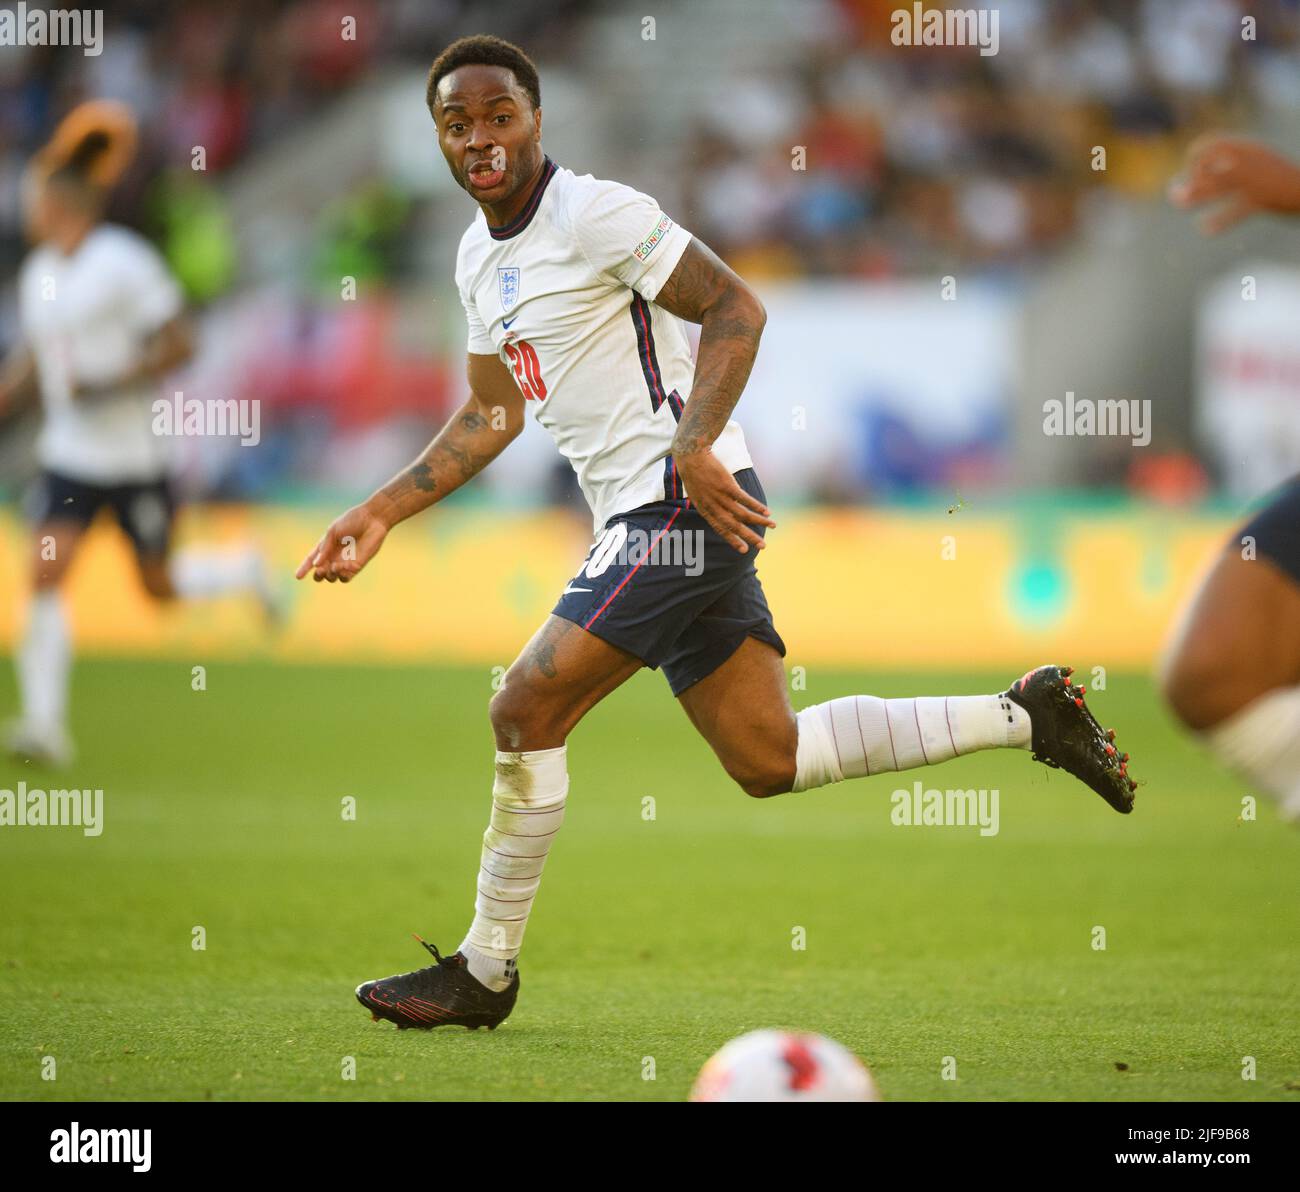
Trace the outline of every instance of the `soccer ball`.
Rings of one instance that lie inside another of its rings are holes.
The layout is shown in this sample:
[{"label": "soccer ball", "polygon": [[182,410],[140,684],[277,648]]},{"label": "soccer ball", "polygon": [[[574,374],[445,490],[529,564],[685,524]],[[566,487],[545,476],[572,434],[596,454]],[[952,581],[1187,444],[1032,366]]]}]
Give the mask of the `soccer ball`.
[{"label": "soccer ball", "polygon": [[752,1032],[727,1043],[703,1065],[689,1099],[702,1102],[834,1101],[880,1102],[880,1094],[866,1066],[842,1045],[821,1035],[767,1029]]}]

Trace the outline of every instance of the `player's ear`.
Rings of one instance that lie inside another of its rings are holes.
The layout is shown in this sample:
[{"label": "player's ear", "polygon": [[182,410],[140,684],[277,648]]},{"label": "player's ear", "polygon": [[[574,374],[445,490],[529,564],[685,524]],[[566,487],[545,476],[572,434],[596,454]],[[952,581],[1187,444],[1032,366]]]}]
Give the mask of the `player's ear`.
[{"label": "player's ear", "polygon": [[542,109],[538,107],[534,109],[534,120],[535,124],[534,131],[534,138],[535,142],[540,142],[542,126]]}]

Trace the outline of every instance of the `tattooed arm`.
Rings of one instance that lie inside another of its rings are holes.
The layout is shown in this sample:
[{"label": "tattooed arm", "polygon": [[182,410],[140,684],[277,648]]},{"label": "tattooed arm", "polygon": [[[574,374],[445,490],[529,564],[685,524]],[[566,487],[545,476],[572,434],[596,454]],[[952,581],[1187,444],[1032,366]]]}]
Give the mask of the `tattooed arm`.
[{"label": "tattooed arm", "polygon": [[747,285],[698,239],[693,239],[654,302],[678,317],[702,325],[692,389],[672,444],[672,454],[691,500],[713,528],[740,552],[764,547],[764,541],[751,525],[774,526],[768,508],[745,492],[710,449],[731,416],[750,373],[766,318],[764,308]]},{"label": "tattooed arm", "polygon": [[496,356],[471,354],[468,358],[470,397],[412,465],[371,496],[369,503],[388,529],[435,503],[465,484],[496,458],[521,431],[524,424],[524,400],[507,367]]},{"label": "tattooed arm", "polygon": [[470,354],[467,370],[471,394],[416,461],[362,503],[338,517],[296,571],[299,580],[312,570],[314,580],[349,582],[377,552],[391,527],[446,497],[480,472],[521,432],[524,419],[523,398],[505,365],[495,356]]}]

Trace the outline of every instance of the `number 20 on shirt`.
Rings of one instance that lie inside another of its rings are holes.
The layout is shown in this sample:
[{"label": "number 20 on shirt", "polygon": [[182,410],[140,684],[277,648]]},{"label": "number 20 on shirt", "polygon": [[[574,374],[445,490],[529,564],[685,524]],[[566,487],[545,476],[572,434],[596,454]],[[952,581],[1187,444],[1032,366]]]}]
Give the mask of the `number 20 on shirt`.
[{"label": "number 20 on shirt", "polygon": [[526,341],[505,342],[504,347],[510,360],[516,382],[526,400],[543,400],[547,395],[547,389],[542,379],[540,361],[534,348]]}]

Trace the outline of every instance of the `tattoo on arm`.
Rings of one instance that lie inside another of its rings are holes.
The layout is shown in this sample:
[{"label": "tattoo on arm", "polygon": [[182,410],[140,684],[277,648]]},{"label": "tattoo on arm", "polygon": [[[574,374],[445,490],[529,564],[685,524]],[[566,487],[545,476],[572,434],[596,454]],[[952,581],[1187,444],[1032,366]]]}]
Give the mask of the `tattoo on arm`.
[{"label": "tattoo on arm", "polygon": [[448,422],[417,460],[380,490],[376,495],[392,514],[394,523],[416,513],[460,487],[490,463],[512,440],[516,431],[493,428],[488,419],[475,409],[474,398]]},{"label": "tattoo on arm", "polygon": [[437,486],[432,474],[432,469],[426,464],[422,462],[417,462],[409,469],[407,474],[416,488],[424,492],[436,492]]},{"label": "tattoo on arm", "polygon": [[657,304],[679,317],[691,322],[702,323],[706,313],[724,297],[728,289],[739,279],[716,255],[698,240],[692,239],[670,276],[661,288],[655,300]]},{"label": "tattoo on arm", "polygon": [[728,421],[751,372],[765,318],[762,306],[739,278],[703,244],[693,239],[655,300],[657,304],[680,318],[699,323],[702,329],[692,390],[673,442],[674,455],[685,455],[708,450]]}]

